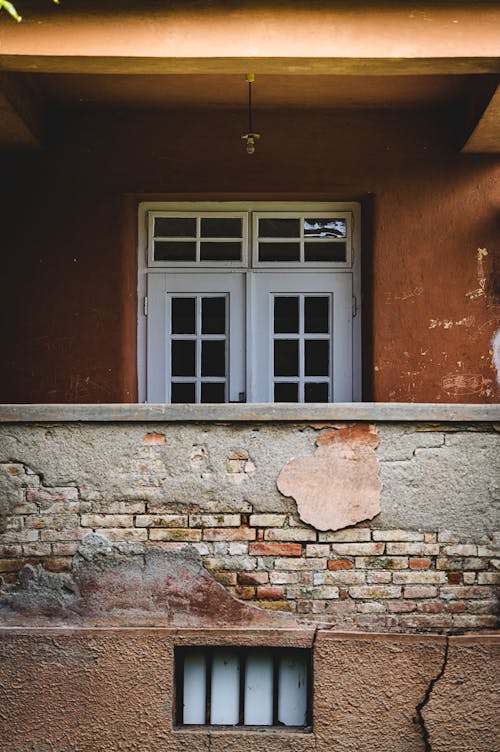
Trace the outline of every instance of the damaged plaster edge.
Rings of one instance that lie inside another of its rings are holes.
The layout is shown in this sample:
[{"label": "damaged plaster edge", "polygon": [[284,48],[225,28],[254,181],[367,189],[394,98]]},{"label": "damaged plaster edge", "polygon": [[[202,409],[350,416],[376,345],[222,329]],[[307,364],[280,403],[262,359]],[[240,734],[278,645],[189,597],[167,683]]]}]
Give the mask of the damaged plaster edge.
[{"label": "damaged plaster edge", "polygon": [[500,422],[500,405],[455,403],[444,404],[426,403],[391,403],[359,402],[361,403],[282,404],[264,403],[201,405],[137,404],[0,404],[0,423],[79,422],[219,422],[230,421],[241,422],[292,421],[296,422],[325,421],[389,421],[491,422]]}]

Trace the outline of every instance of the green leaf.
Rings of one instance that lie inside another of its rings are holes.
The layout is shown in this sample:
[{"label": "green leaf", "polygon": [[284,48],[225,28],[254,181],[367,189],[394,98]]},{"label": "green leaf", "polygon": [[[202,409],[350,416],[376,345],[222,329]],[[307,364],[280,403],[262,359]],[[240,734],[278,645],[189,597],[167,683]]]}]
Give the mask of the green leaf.
[{"label": "green leaf", "polygon": [[5,0],[0,0],[0,10],[5,9],[16,21],[21,22],[23,18],[18,14],[16,9],[12,3]]}]

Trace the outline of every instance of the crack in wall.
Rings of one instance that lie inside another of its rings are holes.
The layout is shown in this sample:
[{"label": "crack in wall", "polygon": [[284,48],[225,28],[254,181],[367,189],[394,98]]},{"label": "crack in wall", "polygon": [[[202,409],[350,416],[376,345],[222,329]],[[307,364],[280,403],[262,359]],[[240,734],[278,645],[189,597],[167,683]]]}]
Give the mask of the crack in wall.
[{"label": "crack in wall", "polygon": [[445,672],[448,660],[449,646],[449,637],[445,635],[445,647],[442,665],[438,673],[430,682],[428,686],[423,699],[416,707],[416,714],[414,718],[420,729],[424,743],[424,752],[433,752],[429,732],[426,726],[424,717],[422,712],[429,702],[431,698],[431,695],[436,684],[443,676]]}]

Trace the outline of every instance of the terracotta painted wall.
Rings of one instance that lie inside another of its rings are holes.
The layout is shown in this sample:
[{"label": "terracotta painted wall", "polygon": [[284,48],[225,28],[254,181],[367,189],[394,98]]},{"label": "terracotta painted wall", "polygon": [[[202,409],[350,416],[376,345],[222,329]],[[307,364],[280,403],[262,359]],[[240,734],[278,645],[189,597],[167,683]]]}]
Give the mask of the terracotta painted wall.
[{"label": "terracotta painted wall", "polygon": [[239,142],[245,127],[243,112],[171,112],[122,113],[59,115],[51,124],[48,146],[39,154],[1,156],[3,192],[2,233],[4,287],[0,302],[4,324],[0,400],[4,402],[103,402],[136,401],[136,206],[144,198],[223,198],[361,200],[364,214],[364,398],[380,401],[496,402],[500,393],[492,358],[492,338],[500,326],[500,307],[494,271],[498,245],[500,161],[492,156],[460,156],[453,112],[377,113],[259,112],[255,123],[263,135],[256,154],[249,158]]}]

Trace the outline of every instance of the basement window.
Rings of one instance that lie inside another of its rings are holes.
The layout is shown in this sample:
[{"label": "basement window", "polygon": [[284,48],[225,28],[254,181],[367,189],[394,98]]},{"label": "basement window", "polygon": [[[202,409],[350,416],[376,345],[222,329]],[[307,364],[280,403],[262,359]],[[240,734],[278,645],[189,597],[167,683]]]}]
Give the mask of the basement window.
[{"label": "basement window", "polygon": [[285,727],[298,730],[308,729],[311,724],[310,689],[311,655],[309,650],[297,649],[222,647],[189,647],[176,649],[175,655],[176,671],[176,724],[181,727],[215,726],[219,728],[250,727]]}]

